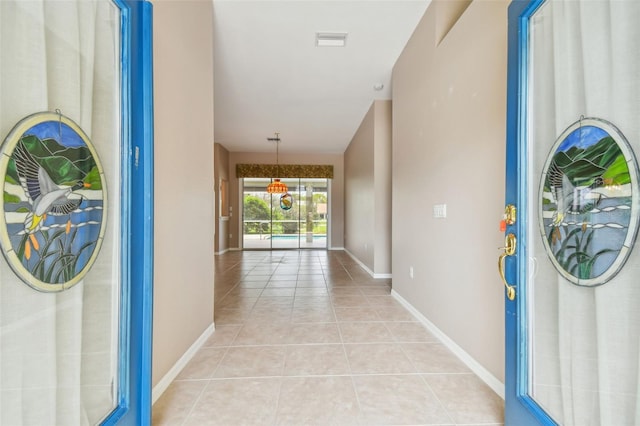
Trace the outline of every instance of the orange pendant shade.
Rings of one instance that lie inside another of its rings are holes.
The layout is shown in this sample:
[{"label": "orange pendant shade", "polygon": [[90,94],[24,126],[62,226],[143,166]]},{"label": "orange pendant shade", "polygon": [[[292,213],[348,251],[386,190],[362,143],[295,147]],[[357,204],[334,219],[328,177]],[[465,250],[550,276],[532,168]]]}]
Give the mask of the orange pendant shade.
[{"label": "orange pendant shade", "polygon": [[267,187],[267,192],[270,193],[288,193],[288,186],[279,180],[281,179],[275,178],[272,183],[270,183]]}]

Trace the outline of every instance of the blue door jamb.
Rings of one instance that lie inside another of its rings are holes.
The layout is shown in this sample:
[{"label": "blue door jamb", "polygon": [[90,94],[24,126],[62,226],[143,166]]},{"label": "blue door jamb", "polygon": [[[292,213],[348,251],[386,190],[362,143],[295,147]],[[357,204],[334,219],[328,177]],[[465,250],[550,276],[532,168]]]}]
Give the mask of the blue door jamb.
[{"label": "blue door jamb", "polygon": [[121,10],[122,75],[122,159],[121,270],[122,290],[121,301],[118,405],[102,424],[142,426],[151,424],[152,305],[153,299],[153,101],[152,54],[152,4],[142,0],[113,0]]}]

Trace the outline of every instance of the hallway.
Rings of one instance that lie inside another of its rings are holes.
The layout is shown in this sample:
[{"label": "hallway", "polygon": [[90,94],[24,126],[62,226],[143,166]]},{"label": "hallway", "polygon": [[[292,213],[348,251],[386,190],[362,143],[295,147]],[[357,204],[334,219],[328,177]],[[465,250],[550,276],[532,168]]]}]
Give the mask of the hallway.
[{"label": "hallway", "polygon": [[391,296],[389,279],[373,279],[344,251],[237,251],[215,257],[215,332],[153,407],[153,425],[418,425],[497,425],[503,423],[503,401],[432,335],[402,306]]}]

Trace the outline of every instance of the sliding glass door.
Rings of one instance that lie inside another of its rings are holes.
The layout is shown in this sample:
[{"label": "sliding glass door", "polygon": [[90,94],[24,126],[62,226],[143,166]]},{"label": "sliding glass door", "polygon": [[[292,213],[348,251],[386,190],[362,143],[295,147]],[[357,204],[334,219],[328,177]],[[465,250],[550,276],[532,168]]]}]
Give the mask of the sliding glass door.
[{"label": "sliding glass door", "polygon": [[243,178],[243,249],[293,249],[304,248],[327,249],[327,233],[328,179],[289,178],[281,180],[288,186],[289,191],[287,195],[281,194],[268,194],[265,189],[271,180],[267,178]]}]

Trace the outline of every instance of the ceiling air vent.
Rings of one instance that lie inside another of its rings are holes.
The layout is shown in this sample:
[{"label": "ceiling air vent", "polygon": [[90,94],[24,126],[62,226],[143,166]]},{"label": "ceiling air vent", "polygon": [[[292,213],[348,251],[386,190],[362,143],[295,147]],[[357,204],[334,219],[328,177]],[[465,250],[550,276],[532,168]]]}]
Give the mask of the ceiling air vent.
[{"label": "ceiling air vent", "polygon": [[347,33],[340,33],[320,32],[316,32],[316,47],[345,47],[346,43]]}]

